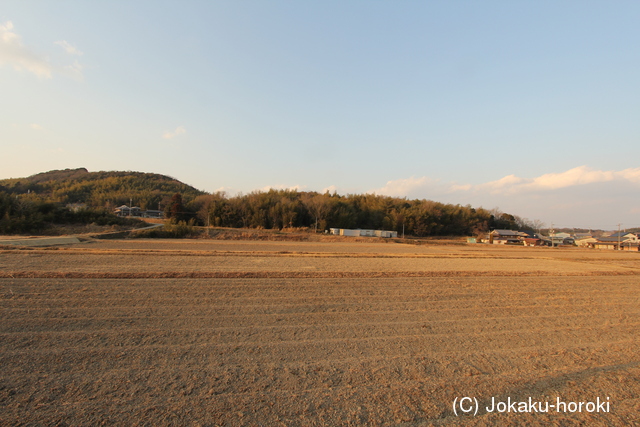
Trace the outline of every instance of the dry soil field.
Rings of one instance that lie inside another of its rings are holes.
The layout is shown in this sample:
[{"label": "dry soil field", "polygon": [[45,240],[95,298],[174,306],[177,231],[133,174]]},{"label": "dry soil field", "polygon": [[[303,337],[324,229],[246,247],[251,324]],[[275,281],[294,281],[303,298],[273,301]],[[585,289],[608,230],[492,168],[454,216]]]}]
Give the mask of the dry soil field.
[{"label": "dry soil field", "polygon": [[4,247],[0,252],[0,426],[35,425],[316,426],[567,425],[611,426],[640,425],[640,253],[487,246],[421,246],[385,243],[363,243],[123,240],[89,242],[57,248]]}]

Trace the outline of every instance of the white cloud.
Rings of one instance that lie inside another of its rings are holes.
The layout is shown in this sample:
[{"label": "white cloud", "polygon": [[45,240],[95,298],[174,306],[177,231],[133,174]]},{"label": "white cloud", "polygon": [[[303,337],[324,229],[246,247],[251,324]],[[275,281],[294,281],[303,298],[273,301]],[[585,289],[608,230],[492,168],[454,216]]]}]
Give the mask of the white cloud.
[{"label": "white cloud", "polygon": [[331,185],[327,187],[322,189],[321,192],[323,194],[328,192],[331,194],[335,193],[333,192],[338,192],[338,187],[335,185]]},{"label": "white cloud", "polygon": [[214,189],[212,193],[221,193],[226,195],[231,194],[235,194],[239,192],[239,191],[232,187],[225,186],[221,186],[216,189]]},{"label": "white cloud", "polygon": [[[22,43],[22,38],[14,31],[14,27],[12,21],[8,21],[0,25],[0,65],[8,64],[18,71],[27,71],[32,73],[41,78],[50,79],[54,73],[67,75],[77,80],[82,80],[84,66],[76,60],[73,64],[65,66],[59,65],[54,66],[46,55],[36,52]],[[82,55],[83,53],[66,41],[59,41],[54,44],[62,46],[67,53],[74,55]]]},{"label": "white cloud", "polygon": [[617,173],[620,178],[633,183],[640,183],[640,168],[628,168]]},{"label": "white cloud", "polygon": [[511,188],[522,183],[523,179],[518,177],[514,175],[508,175],[498,180],[479,185],[478,188],[485,188],[491,191],[497,192],[504,191],[504,189]]},{"label": "white cloud", "polygon": [[72,65],[65,66],[64,69],[66,74],[71,77],[75,79],[80,81],[84,79],[83,71],[85,67],[76,60]]},{"label": "white cloud", "polygon": [[560,173],[551,173],[542,175],[538,177],[527,179],[510,175],[499,180],[476,186],[480,189],[487,189],[493,193],[512,194],[518,193],[546,191],[597,183],[616,181],[635,183],[640,183],[640,168],[631,168],[620,171],[609,171],[595,170],[583,165]]},{"label": "white cloud", "polygon": [[459,184],[451,184],[449,187],[450,192],[464,191],[468,191],[472,189],[473,187],[472,185],[468,184],[461,185]]},{"label": "white cloud", "polygon": [[587,184],[595,182],[604,182],[614,180],[615,173],[611,171],[606,171],[592,170],[585,166],[581,166],[564,172],[547,174],[534,179],[533,184],[534,187],[549,189],[564,188],[564,187]]},{"label": "white cloud", "polygon": [[182,134],[184,134],[187,132],[184,126],[179,126],[173,131],[166,131],[163,135],[162,137],[166,139],[170,139]]},{"label": "white cloud", "polygon": [[263,192],[267,192],[272,189],[277,190],[288,190],[303,191],[306,187],[307,186],[297,185],[292,186],[284,185],[279,185],[275,186],[266,186],[259,189],[257,190]]},{"label": "white cloud", "polygon": [[425,176],[388,181],[384,187],[374,190],[375,193],[399,197],[426,197],[435,195],[470,192],[509,195],[531,193],[542,193],[560,189],[599,183],[613,182],[617,183],[640,184],[640,168],[630,168],[618,171],[611,171],[595,170],[586,166],[581,166],[559,173],[551,173],[532,178],[524,178],[511,174],[497,180],[474,185],[470,184],[444,183]]},{"label": "white cloud", "polygon": [[41,130],[43,129],[41,125],[35,123],[31,123],[33,124],[30,124],[30,127],[35,130]]},{"label": "white cloud", "polygon": [[[429,189],[433,190],[440,186],[438,180],[434,180],[425,176],[417,178],[412,176],[410,178],[388,181],[384,187],[374,190],[373,193],[399,197],[407,197],[419,192],[423,192]],[[443,191],[441,187],[437,189],[438,194]]]},{"label": "white cloud", "polygon": [[498,206],[503,211],[529,218],[541,219],[546,222],[564,226],[577,226],[609,229],[620,221],[629,227],[640,225],[637,214],[640,210],[640,202],[632,196],[638,192],[640,185],[640,168],[630,168],[622,170],[597,170],[584,165],[561,172],[545,174],[531,178],[524,178],[511,174],[494,181],[478,184],[443,183],[428,177],[413,177],[390,181],[382,188],[374,191],[378,194],[401,197],[433,199],[443,203],[468,204],[475,206]]},{"label": "white cloud", "polygon": [[8,64],[14,67],[17,71],[25,70],[30,72],[41,78],[51,78],[53,68],[46,57],[32,51],[27,47],[22,44],[20,36],[13,31],[13,23],[9,21],[0,26],[0,65]]},{"label": "white cloud", "polygon": [[79,50],[74,46],[69,43],[65,40],[60,40],[62,41],[56,41],[55,44],[60,46],[69,54],[74,55],[78,55],[80,56],[84,54],[83,52]]}]

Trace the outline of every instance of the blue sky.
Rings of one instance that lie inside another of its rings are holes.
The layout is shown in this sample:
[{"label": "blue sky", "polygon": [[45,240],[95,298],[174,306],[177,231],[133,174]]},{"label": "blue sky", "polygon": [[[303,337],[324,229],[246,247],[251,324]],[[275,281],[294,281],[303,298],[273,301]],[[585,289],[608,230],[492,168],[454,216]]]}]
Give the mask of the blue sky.
[{"label": "blue sky", "polygon": [[640,70],[640,2],[567,2],[277,1],[108,1],[4,1],[0,11],[0,120],[1,178],[20,177],[52,169],[85,167],[91,170],[135,170],[167,174],[206,191],[246,192],[270,187],[348,193],[375,193],[493,208],[558,226],[607,228],[640,226],[640,85],[637,78]]}]

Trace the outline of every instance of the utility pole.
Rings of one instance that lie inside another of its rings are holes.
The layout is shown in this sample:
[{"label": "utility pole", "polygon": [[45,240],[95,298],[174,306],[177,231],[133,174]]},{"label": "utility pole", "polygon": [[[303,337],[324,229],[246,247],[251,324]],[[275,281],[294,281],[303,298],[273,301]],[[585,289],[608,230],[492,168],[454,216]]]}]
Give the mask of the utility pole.
[{"label": "utility pole", "polygon": [[404,228],[404,223],[403,221],[402,228],[402,237],[404,240],[405,235]]},{"label": "utility pole", "polygon": [[618,244],[617,249],[620,250],[621,250],[621,237],[620,228],[621,224],[619,222],[618,225]]}]

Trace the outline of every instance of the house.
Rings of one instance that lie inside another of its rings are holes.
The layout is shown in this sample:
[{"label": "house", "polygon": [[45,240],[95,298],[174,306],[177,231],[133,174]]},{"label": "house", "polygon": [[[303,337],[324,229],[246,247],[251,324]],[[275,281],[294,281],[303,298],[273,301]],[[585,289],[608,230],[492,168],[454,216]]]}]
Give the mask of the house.
[{"label": "house", "polygon": [[543,240],[537,237],[533,237],[527,236],[522,239],[524,246],[542,246],[546,243]]},{"label": "house", "polygon": [[630,232],[631,236],[625,235],[624,237],[616,233],[616,236],[603,237],[598,239],[592,246],[597,249],[618,250],[627,250],[638,251],[640,242],[635,234],[631,233]]},{"label": "house", "polygon": [[576,233],[573,235],[574,239],[577,242],[579,240],[583,239],[592,238],[592,233],[588,232],[590,233]]},{"label": "house", "polygon": [[550,236],[550,237],[551,242],[552,240],[553,246],[566,245],[571,245],[571,246],[575,245],[575,240],[573,236],[571,234],[563,232],[558,232],[560,233],[555,233]]},{"label": "house", "polygon": [[619,250],[619,240],[617,237],[604,237],[598,239],[593,245],[594,249]]},{"label": "house", "polygon": [[497,229],[489,232],[488,240],[490,244],[519,244],[522,236],[519,232],[511,230]]},{"label": "house", "polygon": [[114,212],[117,216],[124,217],[134,217],[153,218],[157,218],[161,219],[164,218],[164,212],[160,210],[142,210],[138,207],[135,206],[131,207],[123,205],[114,210]]},{"label": "house", "polygon": [[570,245],[574,245],[574,241],[572,237],[568,237],[567,233],[557,233],[550,236],[545,236],[544,239],[549,246]]},{"label": "house", "polygon": [[560,233],[554,233],[553,236],[555,238],[563,239],[567,238],[571,238],[572,237],[571,234],[563,232],[558,232]]},{"label": "house", "polygon": [[633,242],[629,240],[621,244],[621,250],[626,251],[640,251],[640,242],[636,241],[637,242]]},{"label": "house", "polygon": [[141,215],[141,209],[138,207],[134,207],[136,206],[131,207],[124,205],[121,206],[115,209],[115,213],[117,216],[124,217],[140,217]]},{"label": "house", "polygon": [[589,248],[594,248],[594,244],[599,240],[595,238],[590,236],[588,237],[584,237],[578,238],[576,237],[575,243],[578,247]]},{"label": "house", "polygon": [[624,232],[625,231],[621,232],[615,233],[607,237],[614,238],[620,238],[621,241],[625,241],[629,240],[634,242],[638,241],[640,237],[640,233]]},{"label": "house", "polygon": [[161,219],[164,218],[164,212],[160,210],[144,210],[146,211],[142,211],[142,216],[146,218],[157,218]]}]

